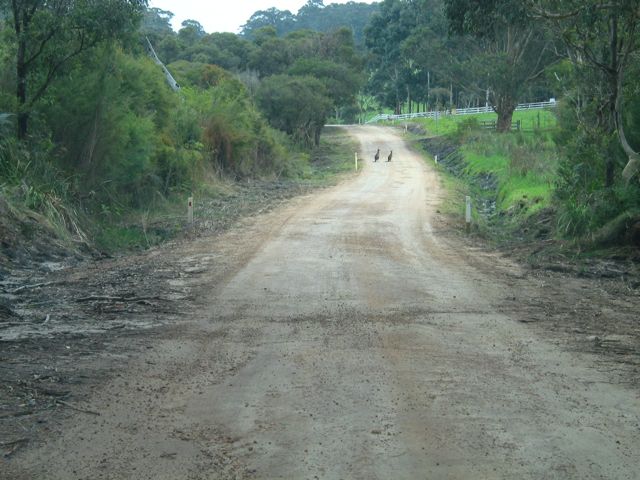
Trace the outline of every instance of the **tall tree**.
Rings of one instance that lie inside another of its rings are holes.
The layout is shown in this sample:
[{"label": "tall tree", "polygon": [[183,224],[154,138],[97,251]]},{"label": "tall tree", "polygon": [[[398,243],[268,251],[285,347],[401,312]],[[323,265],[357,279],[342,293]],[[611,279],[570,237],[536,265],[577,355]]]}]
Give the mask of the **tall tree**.
[{"label": "tall tree", "polygon": [[365,43],[371,53],[370,65],[372,69],[372,77],[370,83],[376,91],[382,103],[394,109],[396,113],[401,113],[402,104],[405,98],[407,71],[406,73],[407,64],[401,50],[403,42],[408,38],[417,26],[417,19],[416,10],[419,6],[419,0],[386,0],[380,4],[379,12],[373,15],[370,22],[365,31]]},{"label": "tall tree", "polygon": [[323,83],[313,77],[280,75],[276,75],[263,80],[257,95],[258,104],[273,126],[287,133],[297,141],[308,147],[319,144],[320,135],[331,107],[331,101],[328,97]]},{"label": "tall tree", "polygon": [[503,132],[511,129],[512,115],[522,95],[530,84],[540,78],[548,66],[557,60],[554,51],[552,38],[541,23],[533,20],[528,16],[525,6],[518,0],[445,0],[445,11],[452,34],[467,36],[472,40],[464,43],[464,49],[457,49],[462,55],[459,62],[454,65],[452,79],[462,80],[466,88],[476,92],[479,96],[488,86],[490,93],[489,101],[498,115],[498,130]]},{"label": "tall tree", "polygon": [[[625,85],[637,79],[629,80],[626,75],[640,46],[639,38],[640,30],[640,0],[612,0],[605,2],[597,0],[527,0],[526,4],[531,15],[538,19],[546,19],[555,29],[566,45],[568,56],[578,68],[587,67],[594,71],[587,89],[594,91],[594,85],[599,85],[603,93],[600,98],[590,95],[594,102],[599,102],[597,121],[601,129],[606,133],[617,133],[620,144],[627,156],[627,162],[622,174],[628,181],[640,171],[640,154],[632,146],[627,137],[623,119],[624,93]],[[615,159],[610,154],[606,160],[605,186],[614,185]]]},{"label": "tall tree", "polygon": [[323,0],[308,0],[306,4],[299,9],[296,15],[288,11],[282,11],[274,8],[255,12],[242,28],[242,35],[249,38],[254,38],[256,31],[266,26],[271,26],[275,28],[279,36],[283,36],[300,29],[307,29],[322,32],[329,32],[344,27],[351,30],[356,43],[360,48],[363,44],[364,36],[364,30],[371,16],[379,8],[377,3],[372,4],[350,1],[343,4],[334,3],[325,5]]},{"label": "tall tree", "polygon": [[186,19],[181,24],[181,28],[178,33],[178,37],[181,43],[187,48],[192,46],[206,36],[206,32],[203,27],[198,21],[191,19]]},{"label": "tall tree", "polygon": [[149,38],[149,39],[155,47],[159,41],[163,38],[174,34],[171,24],[171,21],[174,16],[172,12],[163,10],[158,8],[148,8],[145,12],[141,23],[140,30],[142,34]]},{"label": "tall tree", "polygon": [[255,34],[261,29],[267,27],[274,27],[278,35],[283,35],[293,30],[296,21],[295,16],[288,10],[280,10],[276,8],[268,8],[270,9],[256,11],[250,18],[241,28],[242,35],[249,38],[254,38]]},{"label": "tall tree", "polygon": [[147,4],[147,0],[0,0],[0,12],[7,14],[12,24],[15,35],[15,55],[17,118],[17,134],[20,139],[27,138],[29,117],[37,101],[41,99],[53,81],[72,60],[103,41],[116,38],[134,30]]}]

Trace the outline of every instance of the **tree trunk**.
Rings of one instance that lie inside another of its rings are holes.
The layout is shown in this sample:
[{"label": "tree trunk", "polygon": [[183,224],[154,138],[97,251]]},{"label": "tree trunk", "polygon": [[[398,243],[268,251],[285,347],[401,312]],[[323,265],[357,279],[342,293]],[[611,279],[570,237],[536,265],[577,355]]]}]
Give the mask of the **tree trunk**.
[{"label": "tree trunk", "polygon": [[498,114],[497,131],[503,133],[511,131],[513,114],[517,106],[517,102],[508,95],[498,96],[493,106],[494,111]]},{"label": "tree trunk", "polygon": [[507,107],[497,111],[498,116],[497,127],[497,131],[503,133],[510,132],[512,127],[512,123],[513,113],[515,109],[514,107]]},{"label": "tree trunk", "polygon": [[[616,90],[617,95],[615,101],[614,108],[615,122],[620,144],[628,158],[628,161],[622,172],[622,176],[627,183],[640,172],[640,153],[635,150],[630,144],[625,133],[623,117],[623,86],[624,70],[621,69],[618,75]],[[613,182],[613,171],[611,181]],[[606,165],[608,171],[609,164]]]},{"label": "tree trunk", "polygon": [[16,96],[18,104],[17,125],[17,133],[18,139],[23,140],[26,138],[28,130],[28,124],[29,114],[26,110],[27,96],[27,74],[28,70],[25,57],[26,53],[26,45],[23,37],[19,37],[18,42],[18,46],[16,60]]},{"label": "tree trunk", "polygon": [[17,135],[19,140],[25,140],[27,136],[28,130],[28,126],[29,114],[25,112],[19,112],[17,116]]},{"label": "tree trunk", "polygon": [[[607,120],[607,131],[614,132],[616,127],[621,128],[617,124],[617,110],[620,105],[618,100],[621,94],[622,85],[620,72],[618,68],[618,26],[616,14],[612,13],[610,17],[610,40],[609,44],[610,52],[610,68],[609,75],[611,88],[609,109],[610,111]],[[613,155],[607,155],[605,162],[605,187],[608,188],[612,187],[614,183],[615,163]]]}]

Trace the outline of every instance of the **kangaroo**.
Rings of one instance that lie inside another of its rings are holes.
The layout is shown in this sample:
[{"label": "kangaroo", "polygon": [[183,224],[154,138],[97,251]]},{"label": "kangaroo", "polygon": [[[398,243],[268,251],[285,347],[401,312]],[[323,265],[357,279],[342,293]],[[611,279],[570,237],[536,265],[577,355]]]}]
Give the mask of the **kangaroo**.
[{"label": "kangaroo", "polygon": [[390,162],[392,159],[393,151],[390,151],[390,154],[388,156],[387,162]]},{"label": "kangaroo", "polygon": [[380,149],[378,149],[374,157],[374,162],[377,162],[379,160],[380,156]]}]

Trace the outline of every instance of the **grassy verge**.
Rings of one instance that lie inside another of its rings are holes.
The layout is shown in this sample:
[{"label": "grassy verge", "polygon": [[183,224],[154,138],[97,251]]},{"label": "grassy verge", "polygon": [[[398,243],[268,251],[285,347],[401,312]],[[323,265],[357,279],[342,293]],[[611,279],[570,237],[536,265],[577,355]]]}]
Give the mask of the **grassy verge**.
[{"label": "grassy verge", "polygon": [[507,212],[517,205],[525,215],[531,215],[543,208],[550,207],[558,162],[555,146],[548,136],[543,134],[530,135],[519,133],[503,134],[483,133],[468,138],[461,149],[467,165],[465,171],[469,176],[477,178],[487,174],[496,179],[497,207],[498,212]]},{"label": "grassy verge", "polygon": [[418,141],[425,151],[439,157],[438,168],[444,173],[443,177],[446,189],[453,192],[448,212],[459,216],[463,210],[463,199],[466,194],[472,196],[474,207],[474,223],[484,235],[502,243],[518,238],[546,238],[552,233],[550,213],[552,209],[553,191],[559,158],[549,132],[539,131],[501,134],[469,127],[470,122],[458,122],[455,131],[446,136],[431,137]]},{"label": "grassy verge", "polygon": [[[182,235],[186,232],[217,232],[229,228],[241,218],[268,210],[294,196],[337,183],[342,177],[353,173],[353,154],[359,147],[344,130],[337,128],[326,128],[318,147],[311,152],[292,152],[290,160],[296,164],[295,175],[286,177],[276,174],[261,178],[247,178],[240,180],[219,177],[213,172],[202,172],[192,194],[195,201],[195,225],[187,225],[187,198],[191,193],[177,192],[167,197],[158,195],[143,208],[132,210],[118,204],[117,197],[107,205],[96,205],[91,197],[80,199],[71,194],[73,180],[62,177],[44,158],[28,161],[27,155],[12,144],[1,150],[0,168],[0,240],[4,246],[0,252],[0,263],[10,263],[17,250],[38,252],[33,257],[42,257],[53,243],[70,252],[81,246],[86,252],[93,248],[111,254],[130,250],[145,249]],[[45,237],[53,240],[47,242],[40,241]],[[19,261],[28,261],[29,254]]]},{"label": "grassy verge", "polygon": [[357,142],[350,136],[346,130],[334,127],[326,127],[319,145],[312,154],[309,169],[306,173],[304,180],[318,186],[325,186],[334,184],[344,175],[354,171],[354,153],[358,150],[359,146]]}]

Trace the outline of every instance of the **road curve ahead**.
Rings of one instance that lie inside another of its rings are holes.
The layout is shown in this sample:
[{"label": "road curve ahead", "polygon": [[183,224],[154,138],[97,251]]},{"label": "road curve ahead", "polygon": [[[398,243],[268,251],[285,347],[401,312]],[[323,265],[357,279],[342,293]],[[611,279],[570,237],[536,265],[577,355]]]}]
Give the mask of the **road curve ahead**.
[{"label": "road curve ahead", "polygon": [[[224,280],[206,287],[196,319],[153,353],[153,363],[140,361],[98,394],[90,407],[104,412],[99,420],[81,418],[68,426],[61,438],[20,460],[34,470],[47,463],[48,478],[66,478],[72,468],[78,478],[179,479],[183,478],[330,479],[638,479],[640,401],[635,391],[609,383],[605,375],[586,364],[583,356],[561,350],[520,321],[523,314],[510,299],[521,295],[509,285],[509,275],[522,276],[517,266],[499,276],[466,262],[469,252],[440,236],[434,220],[441,197],[437,174],[407,146],[395,130],[378,127],[351,127],[349,131],[359,139],[365,166],[360,175],[336,187],[311,195],[271,215],[270,226],[259,245]],[[374,164],[373,157],[379,147],[382,159]],[[106,401],[106,392],[121,401]],[[392,162],[384,161],[393,149]]]}]

